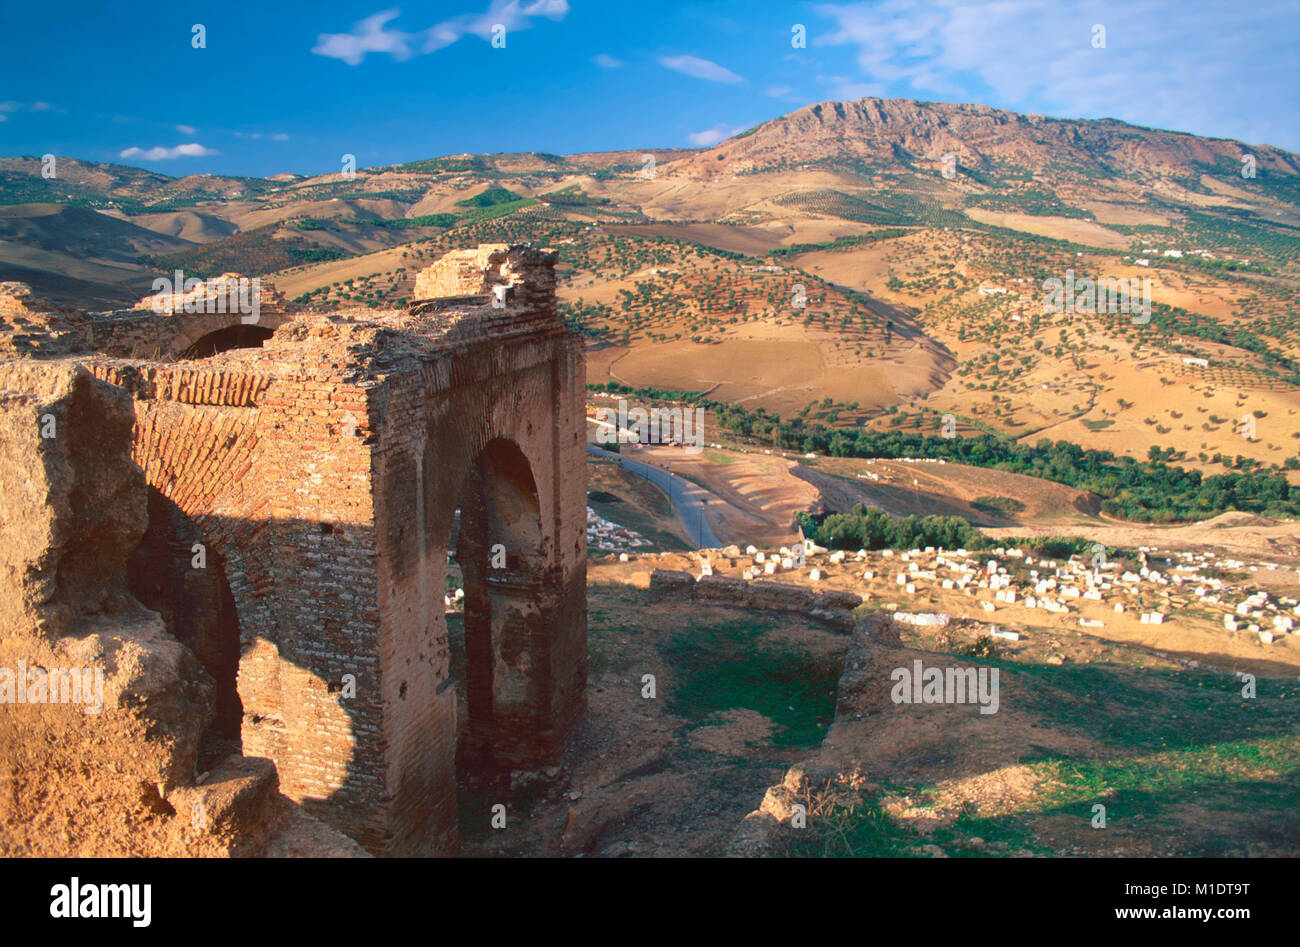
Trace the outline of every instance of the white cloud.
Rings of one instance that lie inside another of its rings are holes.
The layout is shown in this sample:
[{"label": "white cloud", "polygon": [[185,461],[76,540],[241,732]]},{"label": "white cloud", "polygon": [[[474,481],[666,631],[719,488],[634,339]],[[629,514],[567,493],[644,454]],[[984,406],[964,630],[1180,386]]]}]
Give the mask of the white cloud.
[{"label": "white cloud", "polygon": [[699,132],[688,134],[688,140],[697,147],[709,147],[727,139],[743,129],[742,127],[731,127],[720,123],[714,127]]},{"label": "white cloud", "polygon": [[411,57],[411,44],[415,34],[386,30],[383,25],[400,15],[398,9],[389,9],[359,21],[348,34],[319,34],[317,45],[311,50],[314,54],[340,59],[349,65],[359,65],[368,53],[387,53],[395,59],[401,61]]},{"label": "white cloud", "polygon": [[192,126],[181,124],[179,124],[174,127],[179,133],[192,136],[192,135],[196,134],[197,129]]},{"label": "white cloud", "polygon": [[744,83],[744,78],[717,64],[707,60],[687,55],[671,57],[660,57],[659,63],[669,69],[697,78],[715,82],[734,84]]},{"label": "white cloud", "polygon": [[124,158],[138,158],[150,161],[170,160],[180,157],[200,157],[218,154],[220,152],[205,147],[197,143],[187,143],[168,148],[159,146],[148,149],[144,149],[137,147],[130,147],[120,152],[119,157]]},{"label": "white cloud", "polygon": [[791,88],[787,86],[772,86],[765,89],[765,94],[770,97],[777,98],[785,97],[791,93]]},{"label": "white cloud", "polygon": [[66,110],[43,101],[37,101],[29,104],[12,100],[0,102],[0,113],[12,113],[24,111],[33,112],[54,112],[60,114],[67,114]]},{"label": "white cloud", "polygon": [[283,133],[276,133],[271,136],[271,139],[277,141],[286,141],[290,140],[290,135]]},{"label": "white cloud", "polygon": [[421,31],[407,32],[387,28],[387,24],[398,16],[400,11],[395,8],[379,12],[356,23],[348,34],[319,34],[316,46],[311,51],[315,54],[339,59],[351,66],[359,65],[370,53],[385,53],[395,60],[403,61],[417,54],[427,54],[455,43],[465,35],[474,35],[486,40],[491,38],[494,25],[504,26],[508,37],[510,32],[529,28],[538,16],[555,21],[562,20],[569,11],[567,0],[493,0],[484,13],[458,15]]},{"label": "white cloud", "polygon": [[[1051,4],[1023,0],[971,3],[960,0],[881,0],[872,3],[816,4],[813,11],[833,24],[828,32],[810,37],[812,46],[843,46],[853,50],[860,75],[853,80],[833,76],[827,85],[843,99],[886,94],[986,103],[1010,109],[1086,118],[1114,117],[1139,124],[1295,146],[1294,116],[1300,103],[1294,76],[1295,0],[1265,0],[1233,6],[1230,17],[1219,4],[1183,4],[1175,18],[1160,0],[1060,0]],[[1107,48],[1093,48],[1093,23],[1106,27]]]},{"label": "white cloud", "polygon": [[601,53],[594,57],[593,62],[602,68],[611,69],[623,67],[623,62],[605,53]]}]

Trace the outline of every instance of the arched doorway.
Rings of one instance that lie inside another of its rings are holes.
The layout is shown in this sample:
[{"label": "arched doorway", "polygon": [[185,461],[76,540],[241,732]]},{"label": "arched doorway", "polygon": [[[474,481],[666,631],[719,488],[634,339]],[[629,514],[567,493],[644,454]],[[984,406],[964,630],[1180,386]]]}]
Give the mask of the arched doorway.
[{"label": "arched doorway", "polygon": [[449,620],[453,667],[458,689],[458,769],[467,774],[499,772],[521,764],[537,751],[530,738],[549,725],[546,702],[548,697],[543,542],[538,491],[527,458],[515,443],[499,438],[490,442],[471,466],[461,487],[449,558],[459,570],[463,591],[459,628],[455,615]]},{"label": "arched doorway", "polygon": [[[474,438],[479,421],[470,409],[431,426],[418,455],[391,459],[382,482],[387,557],[383,560],[386,598],[392,619],[384,649],[395,758],[404,762],[394,803],[395,821],[406,838],[428,838],[432,851],[454,852],[459,834],[478,835],[487,830],[493,805],[510,800],[511,773],[554,765],[585,706],[586,630],[585,574],[579,521],[560,530],[553,450],[543,442],[535,455],[533,442],[503,437]],[[457,456],[464,444],[478,440],[473,450]],[[565,559],[571,542],[575,560]]]}]

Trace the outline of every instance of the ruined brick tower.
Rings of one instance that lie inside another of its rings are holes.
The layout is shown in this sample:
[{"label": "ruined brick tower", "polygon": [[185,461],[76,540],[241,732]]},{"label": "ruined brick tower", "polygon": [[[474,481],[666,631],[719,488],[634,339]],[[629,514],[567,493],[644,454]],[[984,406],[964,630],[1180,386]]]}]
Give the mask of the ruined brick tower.
[{"label": "ruined brick tower", "polygon": [[[148,531],[132,563],[132,591],[196,652],[216,683],[216,714],[246,755],[273,759],[282,792],[378,854],[444,854],[457,848],[457,758],[494,768],[529,767],[554,759],[584,710],[586,678],[584,365],[582,344],[556,315],[554,254],[496,244],[447,254],[417,280],[416,301],[402,311],[291,314],[271,306],[253,332],[237,315],[134,312],[94,315],[24,311],[6,336],[10,388],[45,362],[74,363],[131,394],[135,417],[133,454],[149,485]],[[444,602],[452,539],[465,582],[465,720],[460,720]]]}]

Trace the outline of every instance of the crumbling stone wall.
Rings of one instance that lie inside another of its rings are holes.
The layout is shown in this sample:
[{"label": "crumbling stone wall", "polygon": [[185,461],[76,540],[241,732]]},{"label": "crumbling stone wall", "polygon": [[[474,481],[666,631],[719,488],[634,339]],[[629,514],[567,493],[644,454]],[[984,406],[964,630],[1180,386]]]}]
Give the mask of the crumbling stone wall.
[{"label": "crumbling stone wall", "polygon": [[0,461],[9,472],[0,527],[0,855],[219,855],[263,853],[274,838],[282,850],[350,855],[349,843],[298,813],[286,832],[293,805],[279,794],[271,761],[231,755],[204,773],[197,772],[201,740],[212,714],[212,683],[191,651],[167,632],[159,615],[143,607],[127,590],[127,557],[146,527],[146,482],[131,456],[133,409],[128,392],[98,380],[74,360],[0,363]]},{"label": "crumbling stone wall", "polygon": [[845,721],[879,713],[881,700],[888,701],[890,668],[896,665],[888,657],[900,644],[900,634],[896,624],[887,613],[874,612],[853,624],[844,669],[837,684],[835,720],[820,750],[811,758],[790,767],[781,783],[768,788],[758,809],[747,814],[732,839],[728,852],[729,857],[781,857],[790,855],[790,842],[802,829],[792,826],[797,804],[801,805],[805,816],[815,811],[818,804],[860,805],[862,801],[853,787],[859,782],[856,766],[847,766],[830,745],[835,728]]},{"label": "crumbling stone wall", "polygon": [[418,300],[461,297],[490,294],[493,283],[500,279],[500,266],[506,260],[508,249],[507,245],[494,244],[449,252],[417,275],[414,288],[414,297]]},{"label": "crumbling stone wall", "polygon": [[27,284],[15,282],[0,282],[0,359],[21,356],[54,356],[71,352],[87,350],[90,342],[90,318],[85,314],[35,298]]},{"label": "crumbling stone wall", "polygon": [[701,576],[698,580],[688,572],[656,569],[651,573],[649,589],[652,596],[659,599],[677,601],[689,600],[776,611],[798,612],[823,621],[844,632],[851,631],[855,625],[853,610],[862,603],[861,597],[851,592],[830,589],[819,591],[804,586],[766,581],[753,581],[714,575]]},{"label": "crumbling stone wall", "polygon": [[237,300],[226,287],[239,277],[228,274],[216,280],[206,282],[186,296],[161,296],[163,314],[153,311],[154,297],[146,297],[132,309],[91,315],[36,299],[25,284],[0,281],[0,358],[17,356],[38,358],[97,353],[128,359],[176,360],[206,339],[228,334],[235,345],[250,347],[261,343],[273,330],[292,318],[293,310],[270,281],[260,283],[258,313],[241,314],[230,308]]},{"label": "crumbling stone wall", "polygon": [[[466,579],[470,757],[485,765],[528,766],[555,757],[584,709],[586,659],[584,369],[582,342],[569,333],[555,311],[553,255],[525,248],[493,246],[457,255],[421,284],[427,292],[454,290],[454,299],[422,300],[406,312],[287,315],[264,344],[185,361],[160,360],[149,347],[158,328],[104,329],[110,322],[136,327],[180,318],[149,313],[95,319],[90,338],[115,339],[110,354],[83,359],[94,378],[127,399],[134,412],[134,456],[150,492],[148,542],[135,560],[134,585],[202,659],[218,688],[232,688],[239,706],[243,754],[274,759],[282,792],[377,853],[444,853],[456,849],[458,720],[443,605],[448,546],[455,510],[462,509],[460,558]],[[185,625],[176,616],[195,602],[230,602],[234,615]],[[234,681],[226,658],[236,634],[238,659]],[[481,291],[499,283],[512,289],[504,298]],[[159,559],[201,555],[203,566]]]},{"label": "crumbling stone wall", "polygon": [[[170,790],[193,780],[200,736],[209,716],[207,688],[192,655],[166,633],[158,616],[143,609],[125,590],[126,555],[145,528],[145,482],[129,454],[132,411],[127,393],[98,381],[76,363],[10,363],[0,364],[0,462],[15,475],[7,482],[0,528],[0,780],[0,846],[6,854],[59,854],[173,850],[184,845],[183,830],[161,816]],[[49,702],[49,691],[32,701],[30,668],[76,670],[85,691],[76,702]],[[100,670],[102,704],[96,712],[93,675]],[[150,728],[166,732],[167,742],[148,740]],[[90,805],[97,798],[106,811]]]}]

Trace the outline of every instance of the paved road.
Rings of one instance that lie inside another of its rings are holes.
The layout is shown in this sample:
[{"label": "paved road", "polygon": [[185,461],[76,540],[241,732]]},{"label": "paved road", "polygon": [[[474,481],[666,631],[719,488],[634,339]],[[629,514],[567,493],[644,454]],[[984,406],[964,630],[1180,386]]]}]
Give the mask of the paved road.
[{"label": "paved road", "polygon": [[615,459],[627,470],[652,482],[668,494],[687,536],[697,544],[697,548],[719,548],[723,545],[713,532],[703,514],[708,502],[720,502],[715,496],[687,479],[670,473],[663,468],[631,459],[588,443],[587,450],[594,455]]}]

